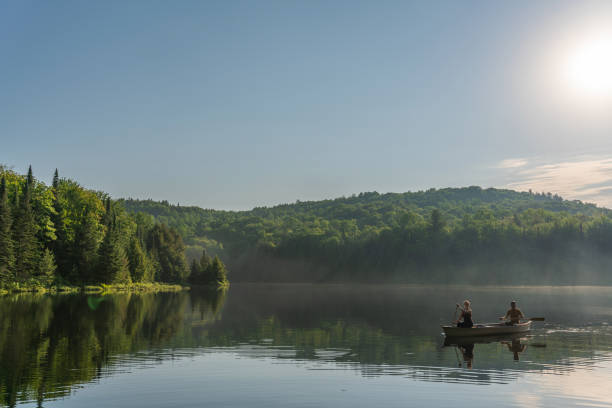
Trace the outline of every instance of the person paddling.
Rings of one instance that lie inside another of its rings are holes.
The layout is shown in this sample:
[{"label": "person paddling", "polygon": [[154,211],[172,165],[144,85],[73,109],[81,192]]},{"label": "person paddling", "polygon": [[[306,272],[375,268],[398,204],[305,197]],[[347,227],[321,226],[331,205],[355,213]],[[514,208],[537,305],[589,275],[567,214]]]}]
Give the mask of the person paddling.
[{"label": "person paddling", "polygon": [[517,308],[517,306],[516,301],[512,301],[510,305],[510,309],[506,312],[505,316],[500,317],[500,320],[507,320],[506,324],[508,325],[512,325],[519,324],[521,318],[525,319],[525,317],[521,311],[521,310]]},{"label": "person paddling", "polygon": [[[471,304],[469,300],[465,300],[463,303],[463,308],[461,308],[461,313],[460,317],[453,323],[457,323],[457,327],[464,328],[469,328],[473,327],[472,313]],[[460,308],[460,304],[457,304],[457,308]]]}]

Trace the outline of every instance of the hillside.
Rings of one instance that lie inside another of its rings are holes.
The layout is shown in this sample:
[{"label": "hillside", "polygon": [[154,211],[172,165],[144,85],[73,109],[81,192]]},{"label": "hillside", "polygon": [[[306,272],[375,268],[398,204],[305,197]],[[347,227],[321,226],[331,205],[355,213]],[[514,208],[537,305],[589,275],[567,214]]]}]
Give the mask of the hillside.
[{"label": "hillside", "polygon": [[178,230],[190,247],[193,257],[203,247],[214,253],[222,253],[231,265],[236,280],[341,280],[389,280],[407,282],[462,280],[452,269],[467,279],[491,282],[506,281],[509,270],[523,282],[572,282],[608,279],[605,272],[612,249],[612,211],[577,201],[564,200],[556,195],[474,187],[400,193],[381,194],[374,192],[328,200],[300,202],[244,211],[221,211],[171,205],[166,202],[127,199],[122,201],[128,211],[147,213]]}]

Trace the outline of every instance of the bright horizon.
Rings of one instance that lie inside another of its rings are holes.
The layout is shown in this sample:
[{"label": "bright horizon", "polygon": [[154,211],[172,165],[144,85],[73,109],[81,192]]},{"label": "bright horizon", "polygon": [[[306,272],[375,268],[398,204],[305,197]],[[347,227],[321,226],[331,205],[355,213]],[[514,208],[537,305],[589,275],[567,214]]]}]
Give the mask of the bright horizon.
[{"label": "bright horizon", "polygon": [[106,191],[114,197],[152,199],[216,209],[248,209],[259,206],[338,197],[366,191],[399,192],[474,185],[555,193],[612,209],[612,3],[559,1],[498,3],[478,2],[469,3],[439,2],[434,4],[346,2],[233,4],[141,2],[92,4],[78,2],[42,3],[10,1],[0,5],[0,162],[23,174],[31,163],[36,177],[49,183],[54,169],[88,188]]}]

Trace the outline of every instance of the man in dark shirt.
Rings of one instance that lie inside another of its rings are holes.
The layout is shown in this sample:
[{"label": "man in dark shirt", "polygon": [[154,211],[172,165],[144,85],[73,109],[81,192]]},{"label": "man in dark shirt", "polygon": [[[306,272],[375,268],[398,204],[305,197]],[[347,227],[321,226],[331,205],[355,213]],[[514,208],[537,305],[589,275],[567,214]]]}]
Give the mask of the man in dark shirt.
[{"label": "man in dark shirt", "polygon": [[505,316],[501,317],[500,316],[500,320],[510,320],[506,323],[512,325],[520,323],[520,319],[525,318],[521,310],[516,307],[516,301],[512,301],[511,304],[511,308],[506,312]]}]

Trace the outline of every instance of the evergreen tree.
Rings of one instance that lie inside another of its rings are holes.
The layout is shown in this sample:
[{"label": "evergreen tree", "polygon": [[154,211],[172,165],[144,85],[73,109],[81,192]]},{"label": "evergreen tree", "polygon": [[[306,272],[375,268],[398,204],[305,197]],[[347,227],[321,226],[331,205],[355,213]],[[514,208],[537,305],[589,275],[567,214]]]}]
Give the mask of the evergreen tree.
[{"label": "evergreen tree", "polygon": [[136,237],[132,237],[128,251],[128,255],[129,269],[132,280],[136,282],[149,282],[153,280],[152,265],[141,245],[140,240]]},{"label": "evergreen tree", "polygon": [[56,257],[58,272],[60,276],[66,277],[70,274],[71,266],[71,255],[70,246],[68,240],[68,234],[65,222],[64,210],[60,200],[60,193],[59,189],[60,185],[58,170],[55,169],[52,186],[54,212],[52,215],[52,221],[55,228],[56,240],[51,244]]},{"label": "evergreen tree", "polygon": [[225,265],[221,261],[217,256],[215,256],[210,266],[211,270],[211,275],[216,283],[219,284],[224,284],[228,282],[227,277],[227,273]]},{"label": "evergreen tree", "polygon": [[55,278],[56,267],[55,258],[53,254],[49,249],[45,249],[42,256],[39,264],[38,275],[38,281],[46,285],[50,285],[54,282]]},{"label": "evergreen tree", "polygon": [[110,227],[113,221],[112,205],[111,200],[110,198],[106,198],[104,201],[105,207],[105,212],[103,217],[102,222],[106,227]]},{"label": "evergreen tree", "polygon": [[101,245],[100,245],[98,270],[100,270],[95,283],[131,283],[129,267],[129,263],[124,250],[119,243],[113,228],[109,228]]},{"label": "evergreen tree", "polygon": [[32,166],[30,165],[29,167],[27,176],[26,181],[26,185],[31,187],[30,188],[32,189],[34,185],[34,179],[33,175]]},{"label": "evergreen tree", "polygon": [[69,275],[65,278],[74,283],[83,282],[96,282],[97,257],[97,253],[99,245],[98,236],[98,223],[95,217],[89,210],[85,210],[83,214],[80,218],[75,233],[75,237],[72,250],[74,257],[70,265]]},{"label": "evergreen tree", "polygon": [[52,183],[52,187],[54,190],[56,192],[59,186],[59,175],[57,167],[54,172],[53,180]]},{"label": "evergreen tree", "polygon": [[11,227],[12,223],[10,207],[8,201],[8,195],[6,182],[6,178],[3,176],[0,182],[0,283],[7,283],[13,276],[12,274],[15,261],[13,243],[11,233]]},{"label": "evergreen tree", "polygon": [[151,254],[154,254],[155,258],[160,268],[159,275],[159,279],[164,282],[184,282],[189,274],[190,270],[184,255],[185,248],[181,237],[175,229],[170,228],[164,224],[153,226],[147,241],[147,246]]},{"label": "evergreen tree", "polygon": [[15,267],[15,276],[18,281],[24,281],[30,278],[37,271],[39,256],[39,247],[37,237],[37,226],[31,206],[31,193],[34,181],[32,174],[31,166],[30,166],[22,197],[13,231],[14,237],[16,258]]}]

